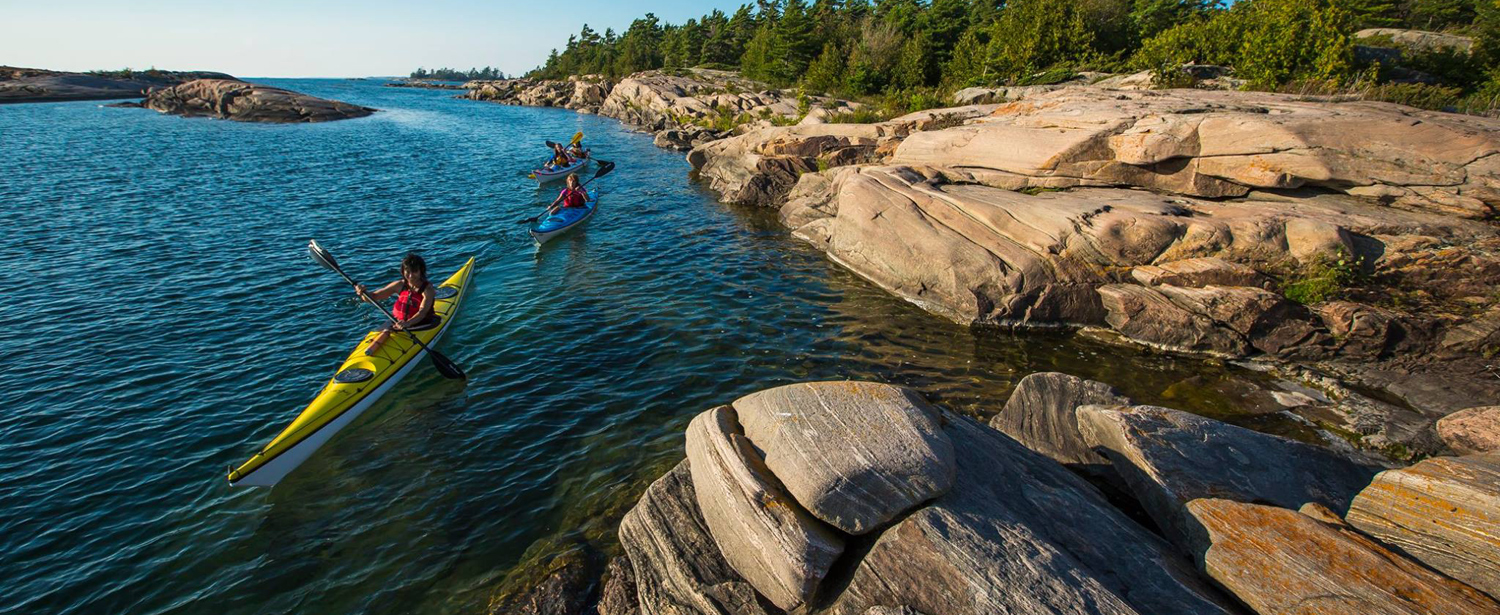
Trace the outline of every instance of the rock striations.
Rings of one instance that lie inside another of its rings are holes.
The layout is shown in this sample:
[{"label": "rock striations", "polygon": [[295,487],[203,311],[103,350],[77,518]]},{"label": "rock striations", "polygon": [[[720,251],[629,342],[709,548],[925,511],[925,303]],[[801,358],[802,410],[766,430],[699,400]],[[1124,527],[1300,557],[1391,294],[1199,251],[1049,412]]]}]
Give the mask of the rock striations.
[{"label": "rock striations", "polygon": [[[1496,561],[1481,516],[1500,514],[1492,459],[1470,460],[1467,475],[1454,469],[1425,473],[1452,486],[1434,489],[1448,499],[1382,525],[1412,534],[1386,540],[1393,530],[1368,530],[1376,540],[1347,527],[1338,514],[1356,500],[1349,522],[1365,530],[1359,500],[1391,492],[1381,483],[1408,484],[1392,470],[1365,490],[1372,471],[1331,452],[1160,408],[1087,405],[1092,402],[1127,403],[1107,386],[1059,374],[1034,374],[1023,381],[1005,412],[1039,411],[1045,423],[996,421],[1020,431],[1035,450],[988,426],[935,409],[911,390],[876,383],[818,382],[768,389],[698,415],[687,430],[687,461],[656,482],[626,516],[620,534],[631,570],[611,566],[600,613],[741,614],[799,613],[853,615],[876,613],[1155,614],[1260,613],[1500,613],[1485,566]],[[1090,462],[1076,443],[1080,438],[1102,448],[1123,482],[1172,542],[1143,527],[1053,457]],[[1446,545],[1442,557],[1426,548]]]}]

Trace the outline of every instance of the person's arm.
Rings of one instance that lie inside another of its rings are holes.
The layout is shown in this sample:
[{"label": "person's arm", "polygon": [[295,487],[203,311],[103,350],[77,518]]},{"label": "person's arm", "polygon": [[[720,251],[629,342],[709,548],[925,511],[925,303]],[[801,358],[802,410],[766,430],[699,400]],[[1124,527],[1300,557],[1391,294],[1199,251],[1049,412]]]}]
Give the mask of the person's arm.
[{"label": "person's arm", "polygon": [[398,280],[385,286],[373,291],[369,291],[362,285],[356,285],[356,294],[367,297],[371,300],[377,302],[382,301],[401,289],[405,282]]},{"label": "person's arm", "polygon": [[564,190],[548,207],[545,215],[552,215],[559,209],[559,205],[567,194],[567,190]]}]

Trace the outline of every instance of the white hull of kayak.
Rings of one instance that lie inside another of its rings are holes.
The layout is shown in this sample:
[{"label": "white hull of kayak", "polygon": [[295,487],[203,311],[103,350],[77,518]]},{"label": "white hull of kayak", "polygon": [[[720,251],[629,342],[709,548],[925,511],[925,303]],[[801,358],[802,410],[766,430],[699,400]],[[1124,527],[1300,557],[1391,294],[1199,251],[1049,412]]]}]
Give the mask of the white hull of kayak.
[{"label": "white hull of kayak", "polygon": [[539,247],[551,239],[580,227],[589,222],[598,209],[597,199],[593,205],[585,216],[569,226],[546,232],[538,232],[534,228],[529,231],[537,247]]},{"label": "white hull of kayak", "polygon": [[[270,487],[275,485],[312,455],[325,443],[379,400],[409,372],[426,358],[426,349],[418,349],[417,354],[394,374],[363,399],[309,436],[237,481],[232,482],[231,486],[253,486]],[[453,320],[445,317],[442,328],[428,345],[434,345],[439,341]]]},{"label": "white hull of kayak", "polygon": [[540,169],[533,171],[533,174],[539,183],[545,183],[563,178],[581,171],[589,165],[590,158],[586,157],[572,166],[549,171]]}]

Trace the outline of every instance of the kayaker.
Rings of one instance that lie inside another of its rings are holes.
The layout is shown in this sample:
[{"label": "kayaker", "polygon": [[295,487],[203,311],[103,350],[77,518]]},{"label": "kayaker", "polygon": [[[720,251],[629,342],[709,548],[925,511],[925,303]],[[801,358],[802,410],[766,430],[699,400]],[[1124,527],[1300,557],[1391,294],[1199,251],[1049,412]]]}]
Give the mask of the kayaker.
[{"label": "kayaker", "polygon": [[393,331],[419,330],[431,325],[436,292],[427,275],[427,267],[422,257],[415,253],[408,253],[401,263],[401,279],[374,291],[369,291],[362,285],[356,285],[356,293],[360,296],[376,302],[381,301],[399,292],[392,313],[398,322],[389,325],[380,332],[365,351],[367,355],[376,353],[389,338]]},{"label": "kayaker", "polygon": [[587,193],[583,189],[576,174],[567,176],[566,186],[548,209],[546,215],[550,216],[563,208],[581,208],[587,205]]},{"label": "kayaker", "polygon": [[570,166],[574,162],[567,152],[561,144],[553,144],[554,155],[548,165],[552,169]]},{"label": "kayaker", "polygon": [[567,151],[571,158],[575,160],[580,160],[588,156],[587,150],[582,146],[581,142],[573,144]]}]

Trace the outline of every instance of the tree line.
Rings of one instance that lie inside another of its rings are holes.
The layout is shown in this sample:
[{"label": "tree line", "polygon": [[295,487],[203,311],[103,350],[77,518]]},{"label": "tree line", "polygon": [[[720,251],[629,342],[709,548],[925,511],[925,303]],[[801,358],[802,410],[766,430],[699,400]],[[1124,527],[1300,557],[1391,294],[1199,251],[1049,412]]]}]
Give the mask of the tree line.
[{"label": "tree line", "polygon": [[[649,12],[620,33],[608,28],[602,34],[586,25],[527,76],[558,79],[571,75],[598,74],[615,79],[643,70],[701,67],[737,70],[747,77],[812,93],[857,98],[883,97],[918,107],[961,87],[1049,83],[1067,79],[1081,71],[1123,72],[1147,69],[1174,86],[1187,77],[1179,68],[1186,63],[1229,65],[1252,89],[1332,92],[1357,87],[1437,108],[1468,98],[1500,96],[1500,9],[1494,0],[1240,0],[1227,7],[1215,0],[817,0],[758,0],[731,13],[716,10],[681,24],[666,24]],[[1454,32],[1476,38],[1473,54],[1452,51],[1388,54],[1374,59],[1358,48],[1352,33],[1366,27],[1394,27]]]},{"label": "tree line", "polygon": [[441,68],[430,71],[424,68],[419,68],[408,75],[412,79],[420,79],[454,81],[464,81],[480,79],[488,80],[505,79],[504,73],[497,69],[488,66],[482,69],[472,68],[467,71],[448,68]]}]

